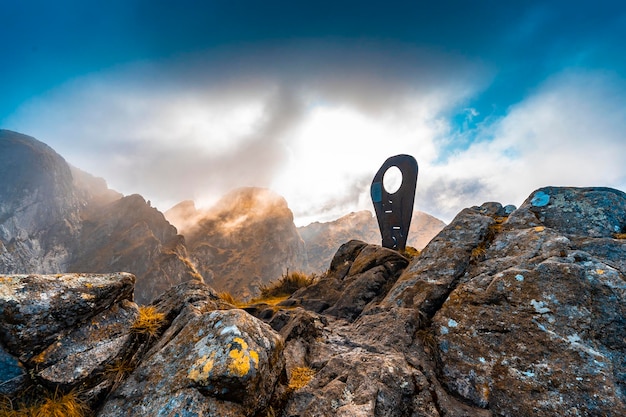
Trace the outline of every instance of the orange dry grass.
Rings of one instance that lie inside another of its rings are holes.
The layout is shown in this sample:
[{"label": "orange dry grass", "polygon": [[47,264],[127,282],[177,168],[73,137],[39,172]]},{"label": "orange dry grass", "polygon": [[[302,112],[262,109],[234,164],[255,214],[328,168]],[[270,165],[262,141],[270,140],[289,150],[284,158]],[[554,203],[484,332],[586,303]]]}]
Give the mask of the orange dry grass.
[{"label": "orange dry grass", "polygon": [[232,294],[226,291],[218,294],[219,297],[224,301],[234,306],[239,307],[244,305],[241,301],[237,300]]},{"label": "orange dry grass", "polygon": [[154,306],[139,306],[139,315],[138,317],[131,327],[131,331],[141,334],[146,334],[152,337],[156,337],[164,322],[165,316],[163,313],[158,312]]},{"label": "orange dry grass", "polygon": [[401,252],[401,256],[402,255],[410,260],[420,255],[420,251],[419,250],[415,248],[410,246],[406,246],[404,251]]},{"label": "orange dry grass", "polygon": [[29,405],[22,405],[16,409],[13,409],[12,404],[8,402],[3,403],[0,407],[0,417],[83,417],[89,414],[90,410],[88,406],[82,401],[74,391],[64,394],[57,392],[48,395],[40,402]]},{"label": "orange dry grass", "polygon": [[70,392],[70,393],[63,395],[56,393],[52,396],[46,398],[42,404],[36,408],[33,417],[83,417],[88,413],[89,409],[78,397],[74,392]]},{"label": "orange dry grass", "polygon": [[117,383],[122,381],[129,374],[134,370],[134,366],[132,364],[129,360],[119,360],[111,364],[108,364],[105,368],[105,374],[111,377],[112,380]]},{"label": "orange dry grass", "polygon": [[474,258],[478,258],[484,256],[486,253],[486,249],[480,245],[472,250],[471,255]]},{"label": "orange dry grass", "polygon": [[286,273],[277,281],[269,284],[260,288],[261,295],[260,298],[262,299],[278,297],[291,295],[298,289],[311,285],[314,281],[316,275],[308,275],[302,272],[295,271],[297,272]]}]

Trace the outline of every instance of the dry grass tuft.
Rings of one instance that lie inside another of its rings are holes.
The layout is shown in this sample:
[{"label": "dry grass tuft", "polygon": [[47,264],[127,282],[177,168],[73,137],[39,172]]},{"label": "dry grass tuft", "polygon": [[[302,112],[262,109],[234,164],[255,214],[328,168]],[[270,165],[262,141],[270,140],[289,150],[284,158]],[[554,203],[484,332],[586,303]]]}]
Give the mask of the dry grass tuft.
[{"label": "dry grass tuft", "polygon": [[471,253],[471,257],[476,259],[480,258],[486,254],[486,250],[483,246],[479,246],[475,248],[474,248]]},{"label": "dry grass tuft", "polygon": [[35,413],[33,413],[33,417],[83,417],[89,412],[89,408],[81,401],[74,391],[65,394],[61,394],[57,392],[53,395],[46,398],[42,404],[36,407]]},{"label": "dry grass tuft", "polygon": [[32,404],[22,404],[14,410],[13,405],[10,401],[3,401],[0,405],[0,417],[84,417],[90,414],[90,409],[79,397],[74,391],[64,394],[57,391],[53,394],[49,393],[45,395],[44,399]]},{"label": "dry grass tuft", "polygon": [[420,255],[421,252],[417,249],[413,247],[409,246],[406,246],[405,250],[400,254],[402,255],[410,260]]},{"label": "dry grass tuft", "polygon": [[614,238],[617,239],[626,239],[626,233],[616,233],[615,235],[614,233]]},{"label": "dry grass tuft", "polygon": [[219,298],[228,303],[234,306],[242,306],[243,304],[242,302],[238,300],[231,294],[230,293],[225,291],[218,294]]},{"label": "dry grass tuft", "polygon": [[124,380],[128,374],[130,374],[135,368],[129,360],[118,360],[117,362],[111,363],[106,366],[104,371],[106,376],[112,380],[116,383],[118,383]]},{"label": "dry grass tuft", "polygon": [[165,315],[162,313],[158,312],[154,306],[139,306],[139,315],[138,317],[131,327],[131,331],[135,333],[148,335],[149,337],[153,337],[157,336],[160,329],[164,325]]},{"label": "dry grass tuft", "polygon": [[433,354],[436,352],[437,347],[437,343],[434,335],[432,331],[428,329],[421,329],[416,332],[416,337],[421,341],[426,353]]},{"label": "dry grass tuft", "polygon": [[291,272],[287,271],[278,281],[269,284],[260,288],[261,296],[260,294],[260,299],[266,299],[292,295],[298,289],[311,285],[314,281],[316,277],[315,275],[308,275],[302,272]]},{"label": "dry grass tuft", "polygon": [[289,382],[288,388],[292,390],[297,390],[302,388],[308,384],[315,375],[315,371],[308,367],[295,367],[291,372],[291,378]]}]

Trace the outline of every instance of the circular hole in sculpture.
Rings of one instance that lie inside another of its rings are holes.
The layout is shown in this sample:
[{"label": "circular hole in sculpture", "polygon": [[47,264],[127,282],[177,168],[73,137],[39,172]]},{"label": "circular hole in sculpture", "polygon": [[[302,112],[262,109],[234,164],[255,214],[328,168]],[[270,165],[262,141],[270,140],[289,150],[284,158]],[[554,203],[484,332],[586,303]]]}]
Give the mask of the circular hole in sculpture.
[{"label": "circular hole in sculpture", "polygon": [[390,194],[393,194],[399,190],[402,184],[402,179],[403,179],[401,170],[397,166],[392,166],[387,170],[383,176],[383,186],[386,192]]}]

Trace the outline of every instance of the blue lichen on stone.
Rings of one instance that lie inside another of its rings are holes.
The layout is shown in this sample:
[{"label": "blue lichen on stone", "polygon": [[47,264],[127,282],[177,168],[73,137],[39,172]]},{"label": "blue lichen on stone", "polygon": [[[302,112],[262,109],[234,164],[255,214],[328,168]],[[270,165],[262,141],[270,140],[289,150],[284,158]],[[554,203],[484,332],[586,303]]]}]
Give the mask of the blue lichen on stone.
[{"label": "blue lichen on stone", "polygon": [[539,192],[536,192],[531,201],[531,205],[535,207],[543,207],[547,205],[549,203],[550,199],[550,195],[542,191],[537,191]]}]

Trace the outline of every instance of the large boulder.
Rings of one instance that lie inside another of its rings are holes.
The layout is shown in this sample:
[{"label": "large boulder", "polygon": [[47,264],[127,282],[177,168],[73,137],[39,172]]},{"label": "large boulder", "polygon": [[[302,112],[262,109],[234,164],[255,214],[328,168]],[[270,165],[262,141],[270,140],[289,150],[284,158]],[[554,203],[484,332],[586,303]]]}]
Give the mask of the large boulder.
[{"label": "large boulder", "polygon": [[61,335],[68,334],[76,327],[115,305],[123,300],[132,300],[135,279],[133,275],[124,273],[98,275],[92,274],[26,275],[6,275],[0,277],[0,341],[12,352],[19,352],[22,360],[28,361],[40,353],[52,343],[58,340]]},{"label": "large boulder", "polygon": [[508,416],[530,415],[539,416],[570,415],[626,415],[626,270],[623,260],[626,253],[626,241],[611,238],[626,225],[626,194],[614,190],[599,188],[549,188],[537,190],[501,227],[483,254],[483,260],[467,270],[461,282],[452,292],[434,316],[433,325],[442,365],[442,380],[452,392],[499,415]]},{"label": "large boulder", "polygon": [[162,336],[167,343],[159,343],[147,354],[145,359],[129,377],[120,388],[115,391],[98,414],[102,417],[126,415],[132,416],[177,415],[188,413],[212,415],[249,416],[267,406],[283,368],[284,359],[282,355],[283,339],[267,325],[238,309],[207,311],[204,306],[186,308],[176,320],[186,324],[181,327],[174,323],[175,333],[170,330]]},{"label": "large boulder", "polygon": [[487,203],[480,207],[467,208],[461,211],[448,226],[443,229],[427,246],[403,273],[381,304],[385,307],[404,307],[415,308],[428,316],[432,316],[439,308],[450,292],[464,275],[472,259],[480,255],[479,250],[491,237],[492,229],[489,228],[495,224],[494,217],[505,213],[502,207]]},{"label": "large boulder", "polygon": [[94,387],[103,383],[111,388],[112,382],[102,378],[106,365],[123,355],[129,344],[132,325],[137,318],[138,310],[131,298],[135,279],[131,274],[118,273],[105,275],[83,274],[43,275],[12,275],[0,277],[0,361],[3,371],[0,380],[1,392],[10,398],[19,396],[32,383],[43,384],[53,389],[70,390],[80,388],[86,396],[97,396],[92,392]]}]

